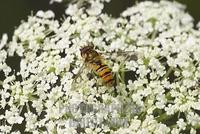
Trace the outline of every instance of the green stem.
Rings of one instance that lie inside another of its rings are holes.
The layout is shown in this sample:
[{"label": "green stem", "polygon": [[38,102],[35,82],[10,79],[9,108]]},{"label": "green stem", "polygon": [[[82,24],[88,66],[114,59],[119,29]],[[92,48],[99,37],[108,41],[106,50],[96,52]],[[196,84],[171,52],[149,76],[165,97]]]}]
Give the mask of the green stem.
[{"label": "green stem", "polygon": [[147,113],[146,112],[142,112],[139,116],[140,121],[141,120],[144,120]]},{"label": "green stem", "polygon": [[195,66],[198,66],[199,62],[197,62],[196,61]]},{"label": "green stem", "polygon": [[0,85],[3,85],[3,81],[0,81]]},{"label": "green stem", "polygon": [[195,125],[194,128],[196,129],[200,129],[200,125]]},{"label": "green stem", "polygon": [[154,30],[151,36],[151,38],[153,41],[156,37],[157,32],[158,31]]},{"label": "green stem", "polygon": [[166,113],[161,114],[160,116],[156,117],[156,120],[159,122],[163,122],[168,120],[174,116],[167,115]]},{"label": "green stem", "polygon": [[[123,71],[121,71],[121,78],[123,82],[124,84],[125,82],[125,72]],[[124,68],[124,63],[122,67]]]},{"label": "green stem", "polygon": [[117,78],[118,76],[118,80],[124,83],[124,81],[120,74],[121,73],[116,73],[118,74]]},{"label": "green stem", "polygon": [[119,85],[119,73],[117,71],[116,76],[116,84]]},{"label": "green stem", "polygon": [[170,67],[166,73],[163,78],[167,78],[172,71],[173,71],[173,67]]},{"label": "green stem", "polygon": [[177,128],[177,124],[174,124],[169,126],[172,130],[172,128]]},{"label": "green stem", "polygon": [[[120,63],[119,68],[119,73],[118,73],[120,77],[121,82],[125,83],[125,72],[127,72],[123,70],[125,70],[125,62],[121,62],[123,63]],[[129,57],[127,56],[126,56],[124,61]]]}]

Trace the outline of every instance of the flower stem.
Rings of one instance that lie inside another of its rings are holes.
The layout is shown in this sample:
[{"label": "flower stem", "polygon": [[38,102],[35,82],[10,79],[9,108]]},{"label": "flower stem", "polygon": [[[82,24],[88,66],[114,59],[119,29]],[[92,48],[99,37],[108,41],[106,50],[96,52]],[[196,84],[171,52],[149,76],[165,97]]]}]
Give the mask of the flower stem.
[{"label": "flower stem", "polygon": [[157,32],[158,31],[154,30],[151,36],[151,39],[154,40],[156,38]]},{"label": "flower stem", "polygon": [[3,85],[3,81],[0,80],[0,85]]},{"label": "flower stem", "polygon": [[[121,71],[121,78],[123,82],[124,84],[125,82],[125,72],[123,71]],[[124,68],[124,63],[122,67]]]},{"label": "flower stem", "polygon": [[164,79],[168,77],[173,70],[173,67],[170,67],[166,73],[163,78],[164,78]]},{"label": "flower stem", "polygon": [[160,116],[156,117],[156,120],[159,122],[163,122],[165,119],[165,121],[170,118],[172,117],[170,116],[165,113],[161,114]]}]

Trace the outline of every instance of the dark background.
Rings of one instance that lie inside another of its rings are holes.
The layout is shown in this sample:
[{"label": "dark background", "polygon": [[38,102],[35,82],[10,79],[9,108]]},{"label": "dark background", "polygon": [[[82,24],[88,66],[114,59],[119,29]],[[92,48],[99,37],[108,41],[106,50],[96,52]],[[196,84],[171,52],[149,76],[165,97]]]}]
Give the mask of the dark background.
[{"label": "dark background", "polygon": [[[49,0],[1,0],[0,5],[0,37],[1,37],[3,33],[8,33],[10,40],[14,30],[21,22],[21,20],[27,20],[27,16],[31,14],[31,11],[34,15],[38,10],[46,10],[50,9],[54,11],[56,15],[56,19],[57,19],[61,18],[64,13],[65,9],[65,7],[63,4],[55,3],[51,5],[49,4]],[[107,4],[104,11],[107,12],[115,17],[116,17],[120,14],[119,13],[126,9],[128,7],[134,4],[136,2],[133,0],[111,0],[111,3]],[[188,6],[186,10],[192,15],[195,20],[195,25],[200,19],[200,1],[196,0],[176,0]],[[142,0],[137,0],[138,3]]]}]

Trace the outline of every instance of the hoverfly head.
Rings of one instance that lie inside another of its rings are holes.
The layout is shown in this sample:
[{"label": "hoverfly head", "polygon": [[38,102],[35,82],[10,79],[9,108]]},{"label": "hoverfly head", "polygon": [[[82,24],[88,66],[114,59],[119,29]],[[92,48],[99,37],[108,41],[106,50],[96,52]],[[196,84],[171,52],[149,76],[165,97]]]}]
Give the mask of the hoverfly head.
[{"label": "hoverfly head", "polygon": [[93,51],[94,45],[90,45],[90,44],[86,46],[82,46],[84,47],[80,48],[81,56],[85,59],[92,57],[92,55],[91,55],[94,50]]}]

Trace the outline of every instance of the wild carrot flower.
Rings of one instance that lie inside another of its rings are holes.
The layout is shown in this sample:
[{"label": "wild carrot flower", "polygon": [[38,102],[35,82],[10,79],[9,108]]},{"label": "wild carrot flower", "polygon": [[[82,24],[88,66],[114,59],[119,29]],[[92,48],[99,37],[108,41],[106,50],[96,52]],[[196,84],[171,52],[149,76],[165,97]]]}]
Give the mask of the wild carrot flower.
[{"label": "wild carrot flower", "polygon": [[[200,87],[199,83],[200,73],[199,60],[200,54],[200,31],[193,28],[193,19],[189,14],[185,12],[185,6],[175,2],[162,1],[157,3],[148,1],[139,3],[137,5],[130,7],[121,13],[120,17],[114,18],[107,14],[102,12],[105,2],[109,2],[109,0],[95,0],[87,1],[83,0],[79,1],[75,1],[71,2],[65,12],[67,17],[61,22],[58,20],[54,19],[55,15],[52,11],[40,11],[34,16],[30,16],[15,30],[11,41],[7,42],[7,34],[3,35],[0,44],[0,73],[5,75],[0,80],[0,101],[2,113],[0,117],[1,122],[0,129],[1,133],[19,133],[17,126],[25,126],[21,132],[44,133],[69,133],[73,134],[80,133],[150,133],[183,133],[188,132],[195,133],[199,130],[200,114],[199,116],[200,104]],[[111,87],[105,86],[97,76],[86,67],[79,71],[84,62],[80,54],[80,48],[89,43],[94,44],[95,50],[101,54],[108,66],[112,69],[115,76],[115,84]],[[19,69],[9,65],[6,60],[14,56],[20,58]],[[53,0],[50,2],[62,2],[62,0]]]}]

